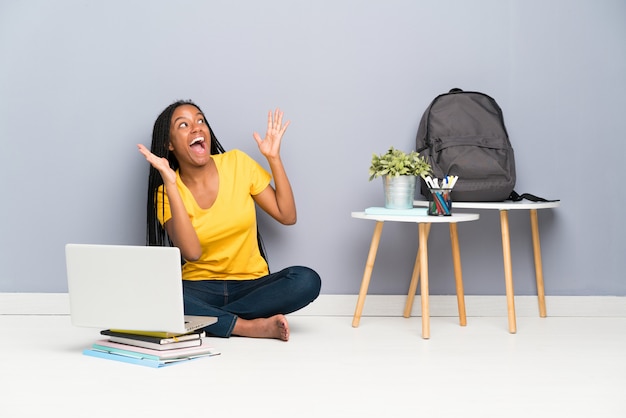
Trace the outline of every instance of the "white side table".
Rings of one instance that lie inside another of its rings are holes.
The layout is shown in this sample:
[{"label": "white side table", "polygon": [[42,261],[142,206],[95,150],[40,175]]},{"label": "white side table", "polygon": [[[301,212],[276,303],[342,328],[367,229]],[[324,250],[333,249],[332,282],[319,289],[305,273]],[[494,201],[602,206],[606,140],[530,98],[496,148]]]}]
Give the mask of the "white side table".
[{"label": "white side table", "polygon": [[[560,201],[552,202],[513,201],[493,202],[460,202],[452,201],[453,212],[456,209],[475,209],[500,210],[500,215],[505,281],[505,291],[506,291],[509,332],[516,333],[516,323],[513,282],[508,211],[513,210],[528,210],[530,214],[531,228],[539,308],[540,317],[546,317],[545,293],[544,286],[537,210],[556,208],[560,205]],[[428,200],[415,200],[413,206],[422,207],[428,207]]]},{"label": "white side table", "polygon": [[451,240],[460,322],[462,326],[466,325],[466,320],[460,256],[456,223],[477,220],[480,215],[467,213],[459,214],[455,213],[450,216],[406,215],[374,215],[363,212],[352,212],[351,216],[355,218],[375,221],[376,223],[368,255],[352,324],[353,327],[358,327],[370,281],[384,222],[406,222],[418,224],[419,238],[419,245],[404,313],[404,317],[409,317],[420,275],[421,279],[422,337],[426,339],[430,337],[430,326],[428,294],[428,261],[427,242],[431,223],[448,223],[450,227]]}]

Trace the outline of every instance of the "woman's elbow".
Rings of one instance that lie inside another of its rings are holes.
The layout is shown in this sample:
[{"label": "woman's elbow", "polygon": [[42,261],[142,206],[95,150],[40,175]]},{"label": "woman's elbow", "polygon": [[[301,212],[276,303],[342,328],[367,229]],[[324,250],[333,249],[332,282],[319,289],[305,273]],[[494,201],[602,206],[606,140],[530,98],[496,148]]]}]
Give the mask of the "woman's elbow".
[{"label": "woman's elbow", "polygon": [[196,248],[192,248],[182,249],[181,247],[181,255],[186,261],[193,262],[197,261],[201,258],[202,254],[202,249],[203,248],[200,247]]},{"label": "woman's elbow", "polygon": [[183,254],[183,258],[188,262],[194,262],[199,260],[201,255],[201,253],[198,254],[192,253],[188,255]]},{"label": "woman's elbow", "polygon": [[297,218],[296,214],[294,214],[290,216],[285,216],[277,220],[280,222],[280,223],[287,226],[296,224],[297,220]]}]

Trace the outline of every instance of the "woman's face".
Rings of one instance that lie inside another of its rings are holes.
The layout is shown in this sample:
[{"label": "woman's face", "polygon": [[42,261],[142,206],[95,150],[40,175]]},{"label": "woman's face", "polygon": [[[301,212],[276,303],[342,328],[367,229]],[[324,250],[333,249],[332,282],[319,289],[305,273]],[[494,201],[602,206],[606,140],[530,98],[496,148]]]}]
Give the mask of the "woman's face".
[{"label": "woman's face", "polygon": [[210,158],[210,135],[209,128],[203,115],[198,108],[192,105],[186,104],[176,108],[172,115],[170,127],[170,137],[169,150],[173,152],[181,166],[185,165],[200,166],[204,165]]}]

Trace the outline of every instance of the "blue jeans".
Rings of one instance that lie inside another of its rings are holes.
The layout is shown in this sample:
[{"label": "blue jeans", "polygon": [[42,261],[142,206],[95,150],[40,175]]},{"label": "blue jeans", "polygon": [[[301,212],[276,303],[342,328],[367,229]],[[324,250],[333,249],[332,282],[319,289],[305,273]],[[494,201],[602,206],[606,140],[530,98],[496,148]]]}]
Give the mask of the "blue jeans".
[{"label": "blue jeans", "polygon": [[320,276],[312,269],[300,266],[293,266],[254,280],[207,280],[197,281],[183,280],[184,308],[186,315],[212,316],[217,317],[218,321],[204,329],[207,334],[220,337],[230,337],[238,317],[245,319],[266,318],[278,314],[287,314],[298,310],[306,306],[318,297],[321,286]]}]

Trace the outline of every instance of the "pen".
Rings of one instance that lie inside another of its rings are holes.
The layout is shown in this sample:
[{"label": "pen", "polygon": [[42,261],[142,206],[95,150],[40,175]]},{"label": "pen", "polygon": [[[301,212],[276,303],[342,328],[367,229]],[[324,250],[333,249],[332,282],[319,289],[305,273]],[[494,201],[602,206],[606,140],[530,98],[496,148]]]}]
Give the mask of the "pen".
[{"label": "pen", "polygon": [[443,211],[445,214],[449,214],[450,213],[448,207],[448,206],[441,193],[435,193],[435,194],[437,198],[440,202],[440,206],[442,207]]}]

